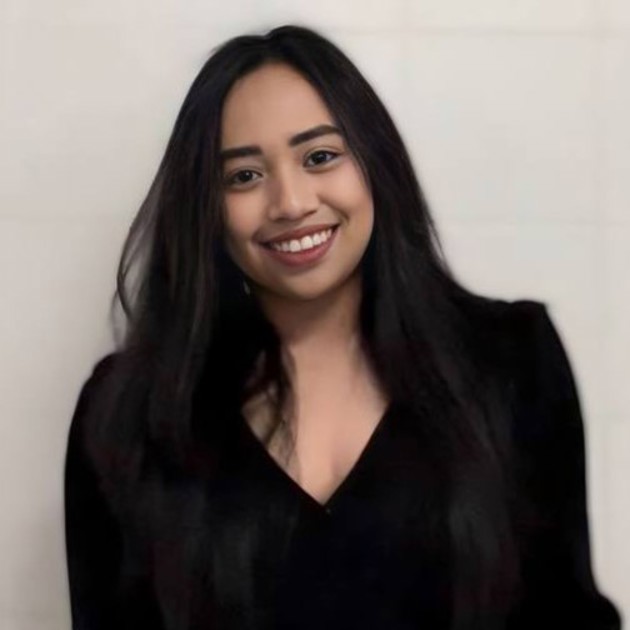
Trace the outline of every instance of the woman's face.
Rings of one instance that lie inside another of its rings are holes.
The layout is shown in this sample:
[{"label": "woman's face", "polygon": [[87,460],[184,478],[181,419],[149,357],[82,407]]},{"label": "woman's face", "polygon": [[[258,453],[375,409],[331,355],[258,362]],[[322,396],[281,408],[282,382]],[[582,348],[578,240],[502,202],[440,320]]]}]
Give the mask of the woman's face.
[{"label": "woman's face", "polygon": [[[319,297],[358,277],[360,261],[368,244],[373,225],[373,206],[371,194],[356,160],[350,153],[343,137],[335,129],[333,118],[316,90],[296,71],[286,64],[274,63],[259,68],[237,81],[227,95],[222,116],[221,145],[226,249],[233,260],[248,278],[255,292],[269,292],[288,299],[307,300]],[[269,247],[268,242],[280,238],[285,251],[278,253]]]}]

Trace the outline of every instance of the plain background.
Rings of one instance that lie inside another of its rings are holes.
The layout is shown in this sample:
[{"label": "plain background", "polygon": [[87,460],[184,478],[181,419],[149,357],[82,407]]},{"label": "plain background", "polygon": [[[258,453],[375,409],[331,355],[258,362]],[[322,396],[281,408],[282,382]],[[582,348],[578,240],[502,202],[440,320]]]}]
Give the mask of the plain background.
[{"label": "plain background", "polygon": [[69,422],[81,386],[96,360],[113,346],[106,315],[123,238],[155,172],[185,93],[212,48],[231,36],[293,22],[316,28],[339,44],[371,80],[400,127],[430,201],[450,260],[462,280],[475,291],[508,299],[526,297],[546,301],[571,359],[582,400],[588,444],[589,501],[595,571],[601,587],[630,616],[630,388],[628,384],[630,345],[630,218],[630,3],[626,0],[264,0],[186,0],[0,0],[0,275],[3,305],[0,311],[0,478],[2,482],[0,532],[0,626],[6,630],[60,630],[70,628],[63,532],[63,463]]}]

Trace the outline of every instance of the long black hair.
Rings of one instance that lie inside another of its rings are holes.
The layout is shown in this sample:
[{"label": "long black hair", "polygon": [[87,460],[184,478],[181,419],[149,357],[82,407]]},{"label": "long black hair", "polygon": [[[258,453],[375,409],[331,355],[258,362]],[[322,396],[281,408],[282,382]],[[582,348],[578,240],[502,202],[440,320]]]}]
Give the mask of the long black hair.
[{"label": "long black hair", "polygon": [[[292,389],[281,356],[280,338],[243,286],[244,276],[223,247],[222,188],[219,156],[221,115],[226,95],[235,81],[267,62],[282,62],[299,71],[319,92],[369,183],[374,205],[374,228],[362,262],[363,292],[360,311],[362,344],[388,397],[415,419],[443,510],[453,578],[452,605],[453,628],[491,628],[500,624],[517,581],[518,570],[509,515],[509,446],[500,394],[480,351],[481,341],[473,314],[484,299],[463,288],[447,265],[434,224],[403,141],[384,105],[353,63],[334,44],[308,28],[282,25],[263,35],[237,36],[215,49],[191,85],[178,116],[159,169],[125,242],[118,272],[116,297],[128,319],[101,412],[106,416],[100,439],[115,439],[116,449],[106,449],[114,491],[133,493],[133,477],[139,470],[147,443],[172,470],[210,472],[214,462],[207,447],[225,434],[224,420],[254,392],[274,388],[277,418]],[[193,412],[202,395],[205,403],[203,419]]]}]

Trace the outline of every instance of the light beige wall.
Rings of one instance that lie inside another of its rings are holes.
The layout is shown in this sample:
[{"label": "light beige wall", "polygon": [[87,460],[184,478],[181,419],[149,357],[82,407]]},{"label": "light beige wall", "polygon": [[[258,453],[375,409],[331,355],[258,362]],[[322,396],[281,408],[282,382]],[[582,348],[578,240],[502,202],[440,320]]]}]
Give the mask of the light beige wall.
[{"label": "light beige wall", "polygon": [[0,526],[0,626],[8,630],[60,630],[69,626],[62,520],[62,467],[67,428],[79,388],[94,363],[112,344],[105,316],[122,239],[156,169],[184,93],[212,47],[232,35],[294,21],[317,28],[340,43],[375,84],[398,123],[412,153],[452,261],[463,280],[478,291],[505,298],[530,297],[547,301],[570,354],[583,401],[589,445],[589,484],[595,565],[600,584],[630,615],[630,417],[629,357],[630,351],[630,216],[630,4],[625,0],[321,0],[236,0],[232,2],[205,0],[0,0],[0,349],[0,478],[3,484]]}]

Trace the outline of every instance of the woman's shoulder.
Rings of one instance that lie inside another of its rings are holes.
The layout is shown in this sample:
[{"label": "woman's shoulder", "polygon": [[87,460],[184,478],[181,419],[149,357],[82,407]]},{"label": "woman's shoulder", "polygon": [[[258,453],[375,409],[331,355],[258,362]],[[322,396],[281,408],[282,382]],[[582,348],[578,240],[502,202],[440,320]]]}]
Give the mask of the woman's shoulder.
[{"label": "woman's shoulder", "polygon": [[506,362],[517,367],[526,355],[531,354],[557,336],[557,332],[551,318],[547,304],[542,301],[527,298],[511,300],[473,296],[465,302],[463,310],[476,348],[489,360],[498,361],[507,367]]},{"label": "woman's shoulder", "polygon": [[[142,428],[142,414],[121,413],[137,397],[138,387],[129,387],[130,381],[126,362],[121,352],[115,351],[102,356],[95,363],[80,388],[68,430],[66,457],[66,467],[70,462],[79,461],[83,467],[90,467],[98,475],[104,477],[113,477],[123,473],[129,452],[137,445]],[[133,427],[129,422],[130,417],[134,418]]]},{"label": "woman's shoulder", "polygon": [[96,404],[96,400],[102,392],[107,382],[111,377],[119,361],[119,352],[110,352],[105,355],[100,357],[93,365],[87,376],[81,384],[79,389],[78,396],[72,416],[70,426],[70,432],[71,436],[75,433],[83,433],[86,429],[85,425],[89,418],[93,416],[93,412]]},{"label": "woman's shoulder", "polygon": [[559,377],[571,378],[568,355],[563,338],[555,322],[550,308],[545,302],[528,299],[522,299],[513,301],[498,301],[489,307],[486,325],[491,332],[495,349],[507,361],[520,377],[539,378],[543,375],[549,377],[554,374]]},{"label": "woman's shoulder", "polygon": [[545,302],[528,298],[523,298],[511,300],[474,295],[465,301],[463,309],[466,315],[482,333],[493,334],[497,341],[507,341],[527,335],[542,320],[548,316],[548,307]]},{"label": "woman's shoulder", "polygon": [[509,391],[513,402],[518,408],[542,411],[544,406],[548,410],[555,405],[574,407],[579,405],[577,388],[565,343],[555,323],[549,307],[545,302],[529,299],[520,299],[511,301],[495,299],[474,300],[468,314],[475,323],[472,327],[475,331],[475,345],[481,357],[497,374]]},{"label": "woman's shoulder", "polygon": [[488,306],[486,310],[487,337],[503,388],[508,397],[513,416],[513,436],[526,453],[535,453],[538,458],[542,451],[549,453],[572,450],[578,460],[582,457],[584,424],[580,394],[569,353],[547,305],[543,302],[531,300],[517,300],[512,302],[503,301]]}]

